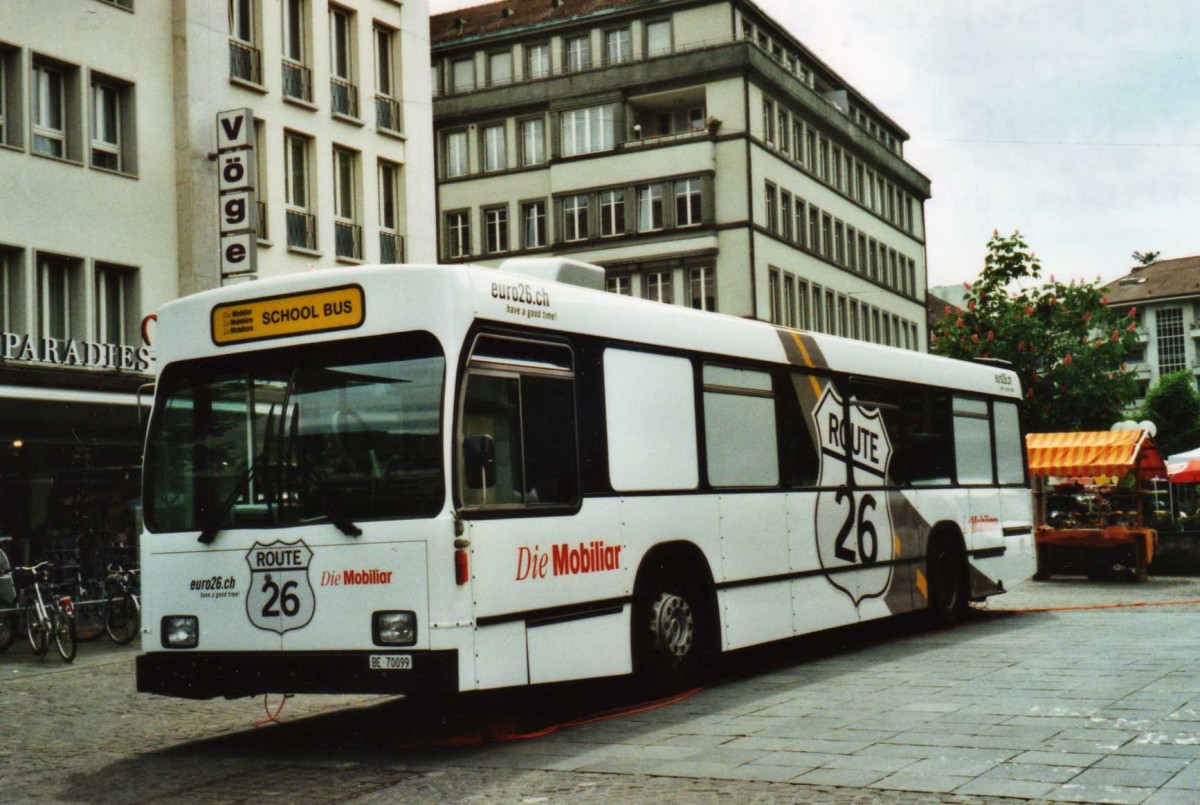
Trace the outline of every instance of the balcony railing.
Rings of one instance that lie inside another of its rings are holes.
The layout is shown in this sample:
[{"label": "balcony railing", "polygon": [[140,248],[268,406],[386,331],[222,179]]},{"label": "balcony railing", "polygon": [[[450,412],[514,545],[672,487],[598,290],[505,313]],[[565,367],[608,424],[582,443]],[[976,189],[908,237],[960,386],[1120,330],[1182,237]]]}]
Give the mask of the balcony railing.
[{"label": "balcony railing", "polygon": [[401,115],[401,106],[398,100],[391,97],[377,94],[375,95],[376,117],[377,128],[399,133],[403,131],[403,121]]},{"label": "balcony railing", "polygon": [[337,257],[358,260],[362,260],[362,227],[356,224],[340,221],[335,221],[335,252]]},{"label": "balcony railing", "polygon": [[331,85],[332,111],[336,114],[355,118],[359,118],[359,99],[357,86],[343,79],[334,77],[330,79]]},{"label": "balcony railing", "polygon": [[405,245],[403,236],[390,232],[380,231],[380,262],[384,264],[401,263],[405,262]]},{"label": "balcony railing", "polygon": [[229,43],[230,49],[230,73],[231,77],[247,81],[258,85],[262,85],[261,60],[261,55],[258,49],[247,43],[231,39]]},{"label": "balcony railing", "polygon": [[263,241],[269,240],[269,233],[267,221],[267,207],[266,202],[256,201],[257,227],[257,231],[256,235],[258,240]]},{"label": "balcony railing", "polygon": [[314,215],[306,212],[295,210],[287,210],[287,241],[289,247],[299,248],[316,251],[316,219]]},{"label": "balcony railing", "polygon": [[284,59],[282,63],[283,88],[283,95],[298,99],[312,103],[312,93],[311,70],[300,63]]}]

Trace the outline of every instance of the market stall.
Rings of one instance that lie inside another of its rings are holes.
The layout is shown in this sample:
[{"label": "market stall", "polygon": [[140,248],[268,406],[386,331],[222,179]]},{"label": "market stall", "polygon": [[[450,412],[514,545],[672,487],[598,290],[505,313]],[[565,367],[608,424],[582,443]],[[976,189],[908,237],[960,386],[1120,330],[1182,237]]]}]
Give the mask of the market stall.
[{"label": "market stall", "polygon": [[1153,479],[1164,477],[1166,470],[1161,454],[1145,430],[1119,430],[1115,431],[1029,434],[1026,438],[1029,467],[1034,483],[1037,525],[1038,570],[1036,578],[1045,579],[1054,574],[1083,574],[1091,578],[1124,578],[1146,580],[1158,538],[1155,530],[1145,526]]}]

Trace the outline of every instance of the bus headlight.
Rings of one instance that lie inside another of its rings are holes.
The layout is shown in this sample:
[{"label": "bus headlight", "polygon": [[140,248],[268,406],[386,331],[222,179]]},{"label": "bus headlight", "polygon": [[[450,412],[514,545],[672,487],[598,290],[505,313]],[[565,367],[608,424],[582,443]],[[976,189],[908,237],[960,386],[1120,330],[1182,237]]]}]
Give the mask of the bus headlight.
[{"label": "bus headlight", "polygon": [[198,616],[164,616],[161,622],[161,643],[164,648],[180,649],[195,648],[199,641],[199,635]]},{"label": "bus headlight", "polygon": [[415,613],[411,611],[381,611],[373,613],[372,619],[372,635],[374,643],[381,646],[388,645],[395,645],[399,646],[412,645],[416,642],[417,632],[417,623]]}]

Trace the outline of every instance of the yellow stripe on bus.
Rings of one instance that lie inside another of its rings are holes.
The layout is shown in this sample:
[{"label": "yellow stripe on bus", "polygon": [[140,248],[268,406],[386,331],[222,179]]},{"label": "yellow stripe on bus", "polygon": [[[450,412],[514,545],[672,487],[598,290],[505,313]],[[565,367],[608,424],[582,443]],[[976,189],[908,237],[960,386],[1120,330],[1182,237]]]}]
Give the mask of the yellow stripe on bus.
[{"label": "yellow stripe on bus", "polygon": [[[792,335],[806,365],[810,368],[814,368],[814,365],[798,333],[793,332]],[[817,378],[810,374],[809,378],[816,396],[820,397],[822,390]]]},{"label": "yellow stripe on bus", "polygon": [[925,576],[921,570],[917,568],[915,575],[915,583],[918,590],[927,601],[929,597],[927,583]]}]

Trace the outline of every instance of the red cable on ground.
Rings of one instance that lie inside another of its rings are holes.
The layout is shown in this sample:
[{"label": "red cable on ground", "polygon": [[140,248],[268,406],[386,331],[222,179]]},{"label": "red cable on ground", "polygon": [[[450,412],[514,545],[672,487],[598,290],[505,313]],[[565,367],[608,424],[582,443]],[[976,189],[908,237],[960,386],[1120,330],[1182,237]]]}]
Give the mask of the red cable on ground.
[{"label": "red cable on ground", "polygon": [[253,726],[257,729],[269,723],[279,723],[277,719],[290,695],[284,694],[275,712],[271,714],[268,703],[269,694],[264,694],[263,705],[267,718],[261,721],[255,722]]}]

